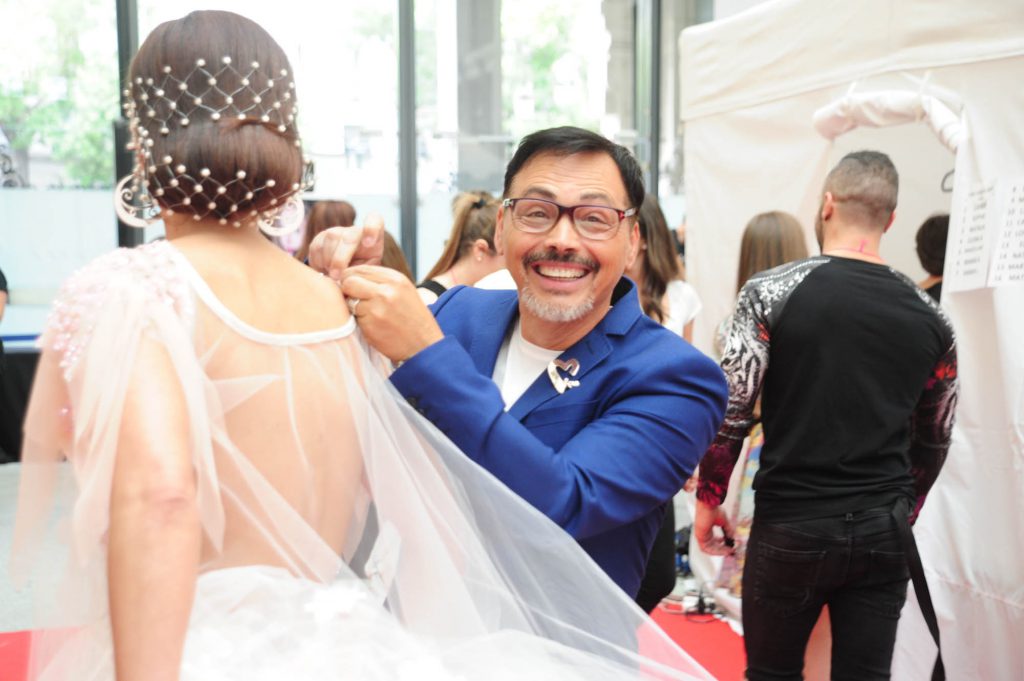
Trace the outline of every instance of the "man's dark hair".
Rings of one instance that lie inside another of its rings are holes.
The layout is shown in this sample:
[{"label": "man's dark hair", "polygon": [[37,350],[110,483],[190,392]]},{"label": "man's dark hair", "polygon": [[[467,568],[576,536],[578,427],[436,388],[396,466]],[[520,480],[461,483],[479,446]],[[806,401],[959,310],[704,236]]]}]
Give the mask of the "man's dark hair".
[{"label": "man's dark hair", "polygon": [[831,192],[837,203],[844,204],[844,208],[858,215],[862,221],[873,227],[885,228],[897,205],[898,183],[898,174],[892,161],[886,154],[875,151],[864,150],[846,154],[828,174],[824,187],[824,192]]},{"label": "man's dark hair", "polygon": [[916,234],[916,251],[922,266],[931,276],[943,276],[945,255],[948,232],[949,214],[939,214],[930,217],[922,223]]},{"label": "man's dark hair", "polygon": [[531,157],[541,153],[551,153],[562,156],[567,156],[582,153],[600,152],[609,155],[617,165],[631,205],[627,208],[641,208],[645,194],[642,171],[638,163],[629,150],[591,131],[576,127],[566,126],[537,131],[523,138],[507,167],[504,180],[503,196],[508,199],[511,184],[515,176]]}]

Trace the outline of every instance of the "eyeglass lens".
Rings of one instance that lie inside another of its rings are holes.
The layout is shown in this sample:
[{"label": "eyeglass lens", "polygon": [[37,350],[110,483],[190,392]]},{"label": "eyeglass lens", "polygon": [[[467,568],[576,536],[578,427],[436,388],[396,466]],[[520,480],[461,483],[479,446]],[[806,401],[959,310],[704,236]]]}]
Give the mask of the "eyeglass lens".
[{"label": "eyeglass lens", "polygon": [[[552,228],[561,215],[562,208],[553,202],[531,199],[518,199],[513,208],[513,216],[522,230],[533,232],[545,232]],[[592,238],[608,238],[620,222],[618,211],[609,207],[582,205],[571,209],[574,223],[581,234]]]}]

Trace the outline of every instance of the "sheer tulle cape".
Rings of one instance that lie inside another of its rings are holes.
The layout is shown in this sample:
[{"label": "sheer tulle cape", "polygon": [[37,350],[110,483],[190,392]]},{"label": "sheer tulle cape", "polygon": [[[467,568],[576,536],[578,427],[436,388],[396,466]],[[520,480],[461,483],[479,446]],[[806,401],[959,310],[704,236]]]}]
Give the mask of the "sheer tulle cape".
[{"label": "sheer tulle cape", "polygon": [[36,560],[55,560],[53,550],[40,551],[50,536],[66,547],[66,568],[38,602],[32,668],[41,678],[103,678],[112,675],[106,583],[106,546],[112,476],[128,380],[148,367],[136,360],[143,345],[165,353],[186,404],[204,541],[182,677],[280,678],[280,670],[300,670],[303,678],[469,678],[496,678],[502,669],[512,678],[712,678],[634,605],[565,533],[477,466],[404,402],[385,378],[382,360],[366,347],[354,325],[309,334],[269,334],[246,325],[220,303],[180,253],[167,243],[108,254],[68,280],[41,343],[43,351],[28,414],[12,575],[31,578]]}]

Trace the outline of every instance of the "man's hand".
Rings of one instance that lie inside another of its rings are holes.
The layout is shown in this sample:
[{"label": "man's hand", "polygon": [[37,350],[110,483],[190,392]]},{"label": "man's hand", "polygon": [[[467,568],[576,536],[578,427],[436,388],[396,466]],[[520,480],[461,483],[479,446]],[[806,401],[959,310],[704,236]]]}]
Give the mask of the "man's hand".
[{"label": "man's hand", "polygon": [[423,303],[411,281],[397,270],[371,265],[348,266],[341,276],[341,289],[348,301],[364,336],[373,347],[394,362],[403,361],[443,338],[443,333],[429,310]]},{"label": "man's hand", "polygon": [[[710,555],[727,555],[733,553],[733,526],[721,506],[711,506],[697,499],[696,504],[693,532],[702,551]],[[722,536],[717,535],[712,531],[716,525],[722,529]]]},{"label": "man's hand", "polygon": [[384,226],[382,218],[376,214],[371,214],[362,227],[358,226],[328,228],[316,236],[309,246],[309,265],[336,281],[340,280],[346,268],[363,264],[376,265],[381,262],[384,245],[383,234]]}]

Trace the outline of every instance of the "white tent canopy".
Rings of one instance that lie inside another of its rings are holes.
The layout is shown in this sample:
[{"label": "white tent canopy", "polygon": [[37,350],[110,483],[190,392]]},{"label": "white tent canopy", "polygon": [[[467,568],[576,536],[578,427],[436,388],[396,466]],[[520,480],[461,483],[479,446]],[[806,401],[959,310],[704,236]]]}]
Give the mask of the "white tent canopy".
[{"label": "white tent canopy", "polygon": [[[713,329],[733,305],[740,238],[746,222],[757,212],[785,209],[799,217],[816,252],[811,229],[825,173],[844,153],[861,148],[881,149],[892,157],[902,178],[896,224],[883,241],[882,256],[913,278],[924,278],[912,246],[917,226],[933,212],[952,213],[943,302],[958,332],[962,392],[953,449],[916,529],[941,628],[949,679],[1024,679],[1024,522],[1024,302],[1024,287],[1004,282],[1024,279],[1024,224],[1009,204],[1024,192],[1024,3],[1001,0],[957,0],[938,4],[924,0],[772,0],[733,17],[687,29],[680,37],[688,227],[687,272],[706,304],[696,327],[697,345],[709,350]],[[894,669],[895,679],[927,679],[934,650],[912,598],[901,624]],[[945,180],[955,168],[951,195]]]}]

